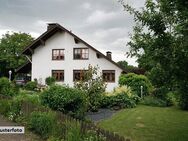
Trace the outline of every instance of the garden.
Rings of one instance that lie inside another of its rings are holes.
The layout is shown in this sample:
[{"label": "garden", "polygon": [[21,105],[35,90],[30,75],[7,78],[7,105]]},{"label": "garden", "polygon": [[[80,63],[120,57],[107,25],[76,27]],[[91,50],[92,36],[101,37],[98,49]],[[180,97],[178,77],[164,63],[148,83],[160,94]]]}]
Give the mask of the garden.
[{"label": "garden", "polygon": [[[182,122],[182,125],[178,123],[177,130],[180,128],[187,132],[187,128],[182,128],[182,126],[188,123],[183,123],[185,119],[174,121],[174,118],[164,117],[167,115],[171,115],[174,117],[176,112],[181,113],[180,111],[176,111],[180,100],[178,92],[169,92],[166,94],[161,96],[161,91],[154,89],[151,83],[146,76],[130,73],[121,75],[119,79],[119,87],[115,88],[112,92],[105,92],[106,85],[101,76],[98,76],[92,79],[97,72],[97,68],[89,66],[88,71],[85,72],[83,80],[75,82],[75,86],[72,88],[65,85],[64,86],[55,84],[55,79],[51,77],[46,78],[46,86],[44,90],[40,88],[36,81],[29,82],[23,87],[18,86],[4,77],[0,78],[0,92],[1,96],[0,103],[0,113],[12,121],[20,123],[38,135],[44,140],[51,141],[59,141],[63,140],[70,141],[86,140],[95,141],[102,141],[113,140],[118,141],[128,139],[139,140],[141,134],[147,137],[142,139],[152,139],[144,135],[147,133],[148,136],[155,135],[159,137],[159,139],[168,139],[163,136],[156,130],[160,130],[164,122],[168,119],[170,120],[168,125],[169,129],[173,129],[173,122]],[[87,112],[97,112],[102,108],[119,111],[110,119],[100,121],[97,127],[86,115]],[[135,131],[137,126],[146,130]],[[165,108],[170,106],[174,106],[177,108]],[[140,118],[140,123],[136,121],[138,120],[134,118]],[[153,117],[154,114],[162,116],[158,116]],[[187,135],[181,134],[184,138]],[[182,113],[186,117],[187,113]],[[158,124],[154,124],[159,119]],[[150,135],[148,130],[151,130]],[[170,131],[166,130],[167,134]]]}]

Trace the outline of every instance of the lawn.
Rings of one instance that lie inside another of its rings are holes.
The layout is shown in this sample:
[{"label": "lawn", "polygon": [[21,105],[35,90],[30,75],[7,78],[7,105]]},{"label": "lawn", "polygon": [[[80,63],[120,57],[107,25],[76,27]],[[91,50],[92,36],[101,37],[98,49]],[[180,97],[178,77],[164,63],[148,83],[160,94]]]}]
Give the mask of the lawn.
[{"label": "lawn", "polygon": [[117,133],[123,136],[131,138],[134,141],[188,141],[188,112],[184,111],[181,110],[175,107],[162,108],[158,107],[153,107],[141,105],[140,105],[136,107],[138,108],[128,109],[127,109],[120,111],[111,118],[100,122],[98,124],[99,126],[109,130]]}]

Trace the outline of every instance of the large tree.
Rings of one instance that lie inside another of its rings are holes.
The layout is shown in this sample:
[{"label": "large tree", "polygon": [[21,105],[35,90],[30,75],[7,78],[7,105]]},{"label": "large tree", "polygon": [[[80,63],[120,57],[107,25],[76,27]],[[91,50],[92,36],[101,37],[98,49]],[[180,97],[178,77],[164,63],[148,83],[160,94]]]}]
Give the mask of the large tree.
[{"label": "large tree", "polygon": [[0,40],[0,76],[5,76],[9,73],[6,72],[10,69],[14,70],[24,63],[26,60],[26,59],[22,54],[21,56],[21,51],[29,44],[33,41],[33,37],[30,35],[26,33],[24,33],[18,32],[20,33],[12,32],[6,32],[8,33],[4,34]]},{"label": "large tree", "polygon": [[159,88],[164,87],[171,90],[175,88],[179,89],[181,93],[181,105],[183,109],[188,109],[188,0],[146,0],[144,9],[138,10],[134,8],[121,1],[125,9],[129,12],[134,15],[134,19],[136,23],[134,27],[134,31],[131,37],[131,40],[128,44],[130,48],[130,52],[129,55],[138,57],[138,62],[141,67],[147,70],[149,78],[150,78],[155,86]]}]

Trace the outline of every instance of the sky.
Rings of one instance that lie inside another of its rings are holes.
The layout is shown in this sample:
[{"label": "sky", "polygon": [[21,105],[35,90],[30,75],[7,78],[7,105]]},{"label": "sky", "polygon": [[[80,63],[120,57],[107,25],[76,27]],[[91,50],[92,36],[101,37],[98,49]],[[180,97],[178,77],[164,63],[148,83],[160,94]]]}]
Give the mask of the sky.
[{"label": "sky", "polygon": [[[132,28],[134,24],[133,18],[128,12],[124,11],[123,6],[116,0],[0,0],[0,39],[7,31],[24,32],[31,34],[35,39],[47,30],[47,23],[59,23],[67,29],[72,31],[72,32],[104,54],[108,51],[112,51],[112,59],[115,61],[125,60],[131,65],[137,66],[136,58],[126,58],[126,53],[129,49],[126,44],[130,40],[130,36],[129,36],[132,32]],[[125,2],[129,4],[138,9],[144,6],[144,0],[125,0]]]}]

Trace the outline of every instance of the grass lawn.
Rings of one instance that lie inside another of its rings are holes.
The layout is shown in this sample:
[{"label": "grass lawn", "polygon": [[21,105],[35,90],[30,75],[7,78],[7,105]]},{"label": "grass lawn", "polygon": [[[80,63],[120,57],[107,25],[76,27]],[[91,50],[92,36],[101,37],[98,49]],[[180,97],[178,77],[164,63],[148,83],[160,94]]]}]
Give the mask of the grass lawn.
[{"label": "grass lawn", "polygon": [[181,110],[175,107],[162,108],[160,107],[153,107],[141,105],[138,105],[137,108],[130,109],[126,109],[121,111],[116,114],[110,119],[105,120],[98,123],[99,126],[111,131],[113,131],[123,136],[131,138],[134,141],[188,141],[188,112],[184,111]]}]

